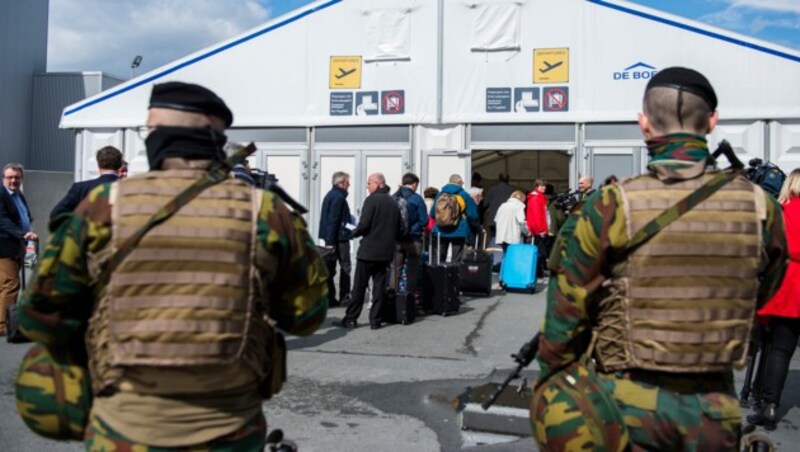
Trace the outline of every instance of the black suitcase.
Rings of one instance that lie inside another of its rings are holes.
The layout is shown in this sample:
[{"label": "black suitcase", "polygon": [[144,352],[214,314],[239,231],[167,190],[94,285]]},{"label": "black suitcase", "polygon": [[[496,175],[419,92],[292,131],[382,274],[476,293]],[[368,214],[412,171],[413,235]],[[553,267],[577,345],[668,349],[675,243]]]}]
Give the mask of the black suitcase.
[{"label": "black suitcase", "polygon": [[[452,314],[457,313],[460,307],[459,288],[459,265],[455,263],[440,263],[423,266],[423,305],[425,310],[432,313],[446,316]],[[430,259],[438,260],[439,252],[434,255],[431,239],[431,244],[429,250]],[[437,242],[440,247],[440,239],[437,235]]]},{"label": "black suitcase", "polygon": [[475,249],[466,251],[462,260],[459,266],[459,283],[460,291],[466,293],[479,293],[487,295],[491,295],[493,259],[493,255],[485,251],[485,235],[484,238],[484,247],[479,250],[478,243],[479,241],[477,237]]},{"label": "black suitcase", "polygon": [[395,323],[405,325],[411,324],[415,319],[415,298],[407,293],[398,293],[393,289],[389,288],[387,292],[384,303],[383,316],[383,320],[389,323]]}]

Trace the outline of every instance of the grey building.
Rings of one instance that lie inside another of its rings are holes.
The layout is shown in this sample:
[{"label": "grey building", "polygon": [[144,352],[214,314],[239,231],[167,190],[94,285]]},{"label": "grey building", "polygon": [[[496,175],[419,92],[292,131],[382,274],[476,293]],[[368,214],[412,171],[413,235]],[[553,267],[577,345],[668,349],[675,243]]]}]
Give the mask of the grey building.
[{"label": "grey building", "polygon": [[45,72],[47,60],[48,19],[49,4],[48,0],[7,0],[2,3],[0,15],[0,100],[0,160],[4,163],[17,162],[27,166],[30,147],[31,124],[32,120],[34,74]]}]

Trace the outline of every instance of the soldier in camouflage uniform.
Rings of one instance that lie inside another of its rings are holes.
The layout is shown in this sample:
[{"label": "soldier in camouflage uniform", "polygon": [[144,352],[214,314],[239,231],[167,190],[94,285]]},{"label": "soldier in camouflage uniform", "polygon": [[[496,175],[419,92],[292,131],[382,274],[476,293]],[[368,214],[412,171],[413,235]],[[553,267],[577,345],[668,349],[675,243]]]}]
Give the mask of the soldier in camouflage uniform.
[{"label": "soldier in camouflage uniform", "polygon": [[[260,190],[232,177],[207,188],[163,223],[152,228],[111,274],[108,285],[97,287],[102,269],[121,244],[176,195],[204,175],[212,162],[224,160],[225,129],[232,123],[232,114],[222,100],[204,87],[171,81],[153,88],[147,122],[150,133],[145,141],[151,172],[98,187],[55,230],[45,248],[37,276],[20,305],[20,325],[27,336],[45,346],[28,358],[17,382],[18,407],[25,421],[36,431],[47,430],[57,417],[44,415],[39,402],[53,396],[60,401],[58,423],[69,432],[52,436],[79,438],[86,425],[85,440],[88,450],[263,450],[267,425],[262,410],[264,386],[276,359],[269,351],[275,339],[273,325],[300,336],[312,334],[325,319],[327,304],[326,271],[307,232],[305,223],[271,192]],[[93,399],[87,398],[80,360],[87,353]],[[91,415],[80,409],[90,402]],[[37,375],[51,378],[46,385]]]},{"label": "soldier in camouflage uniform", "polygon": [[606,186],[588,198],[579,213],[562,229],[547,298],[547,309],[540,338],[538,360],[541,372],[531,403],[533,433],[542,450],[736,450],[741,436],[741,412],[734,392],[732,368],[745,365],[755,308],[773,295],[781,280],[786,251],[780,208],[771,197],[739,175],[730,178],[721,188],[656,232],[639,247],[628,249],[641,227],[717,178],[704,136],[712,131],[718,120],[716,95],[706,77],[685,67],[661,70],[648,84],[639,121],[651,157],[648,173]]}]

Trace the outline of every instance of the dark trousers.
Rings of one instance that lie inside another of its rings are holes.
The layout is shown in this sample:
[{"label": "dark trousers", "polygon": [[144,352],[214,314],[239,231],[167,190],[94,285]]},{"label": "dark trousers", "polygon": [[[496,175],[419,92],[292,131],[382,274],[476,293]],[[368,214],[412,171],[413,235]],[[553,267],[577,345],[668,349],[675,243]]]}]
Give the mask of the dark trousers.
[{"label": "dark trousers", "polygon": [[387,283],[387,270],[390,262],[382,262],[368,261],[357,259],[357,262],[351,295],[351,301],[347,306],[344,322],[355,322],[359,317],[363,308],[365,293],[371,278],[372,281],[372,305],[369,316],[371,325],[376,325],[380,324]]},{"label": "dark trousers", "polygon": [[786,378],[788,374],[790,361],[797,346],[800,333],[800,319],[779,317],[770,317],[769,325],[771,330],[771,345],[764,374],[764,383],[762,395],[764,402],[779,404]]},{"label": "dark trousers", "polygon": [[[328,281],[328,296],[329,306],[346,305],[350,302],[351,274],[352,268],[350,254],[350,241],[346,242],[340,242],[331,251],[324,256],[324,260],[326,265],[329,276]],[[337,272],[337,262],[340,268],[339,279],[339,297],[337,301],[334,279]]]},{"label": "dark trousers", "polygon": [[460,262],[462,257],[466,239],[462,237],[460,238],[455,237],[451,238],[447,238],[443,237],[439,240],[435,235],[431,238],[435,242],[434,249],[441,243],[441,246],[438,252],[440,260],[442,263],[446,261],[448,246],[452,246],[452,251],[451,262]]},{"label": "dark trousers", "polygon": [[534,244],[537,248],[538,253],[537,260],[537,278],[540,278],[544,276],[544,271],[546,268],[548,258],[552,247],[553,237],[548,235],[534,237]]},{"label": "dark trousers", "polygon": [[391,288],[397,290],[400,281],[403,264],[405,263],[407,270],[407,278],[406,293],[415,295],[419,279],[420,265],[422,246],[422,241],[406,241],[397,244],[395,257],[390,268],[391,279],[390,284]]}]

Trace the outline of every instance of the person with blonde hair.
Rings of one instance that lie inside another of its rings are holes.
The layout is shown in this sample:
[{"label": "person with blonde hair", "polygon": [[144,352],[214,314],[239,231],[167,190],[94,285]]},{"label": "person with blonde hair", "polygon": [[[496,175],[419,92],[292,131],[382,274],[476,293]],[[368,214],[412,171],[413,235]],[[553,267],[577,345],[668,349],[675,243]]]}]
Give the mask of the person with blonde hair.
[{"label": "person with blonde hair", "polygon": [[785,274],[780,287],[773,297],[758,312],[758,316],[768,323],[771,334],[771,342],[763,379],[762,398],[758,403],[755,414],[747,416],[747,420],[750,424],[765,426],[769,431],[777,427],[777,409],[788,373],[790,361],[797,346],[800,335],[800,168],[793,170],[783,184],[778,199],[782,207],[789,258]]},{"label": "person with blonde hair", "polygon": [[496,243],[500,244],[503,250],[504,255],[509,245],[521,243],[523,235],[526,236],[530,235],[526,222],[525,211],[525,203],[526,195],[522,191],[516,190],[511,195],[505,203],[501,204],[494,219],[496,227]]}]

